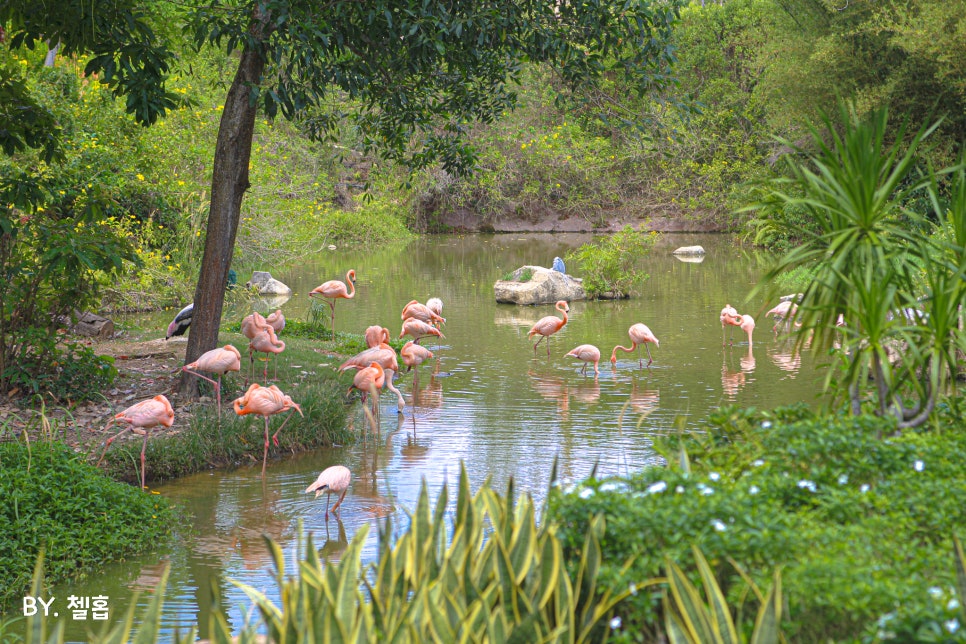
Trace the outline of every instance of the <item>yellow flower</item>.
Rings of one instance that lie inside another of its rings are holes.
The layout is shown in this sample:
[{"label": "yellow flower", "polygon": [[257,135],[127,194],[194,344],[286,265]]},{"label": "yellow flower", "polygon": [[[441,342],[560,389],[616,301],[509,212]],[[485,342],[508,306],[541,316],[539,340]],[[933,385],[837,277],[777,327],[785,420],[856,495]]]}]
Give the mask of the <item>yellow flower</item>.
[{"label": "yellow flower", "polygon": [[136,178],[140,181],[144,181],[144,177],[142,174],[138,173],[137,175],[136,173]]}]

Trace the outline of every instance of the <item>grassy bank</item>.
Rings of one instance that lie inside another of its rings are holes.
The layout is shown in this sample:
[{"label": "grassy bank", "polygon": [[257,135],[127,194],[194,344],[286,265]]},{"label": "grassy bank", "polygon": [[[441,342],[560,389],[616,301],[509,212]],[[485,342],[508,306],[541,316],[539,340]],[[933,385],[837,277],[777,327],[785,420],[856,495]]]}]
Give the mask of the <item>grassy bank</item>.
[{"label": "grassy bank", "polygon": [[12,608],[13,603],[28,592],[38,553],[44,551],[46,584],[59,583],[83,572],[95,569],[110,561],[150,549],[163,539],[172,525],[172,513],[165,499],[116,482],[85,462],[83,458],[58,441],[31,443],[0,443],[0,522],[4,526],[0,533],[0,613]]}]

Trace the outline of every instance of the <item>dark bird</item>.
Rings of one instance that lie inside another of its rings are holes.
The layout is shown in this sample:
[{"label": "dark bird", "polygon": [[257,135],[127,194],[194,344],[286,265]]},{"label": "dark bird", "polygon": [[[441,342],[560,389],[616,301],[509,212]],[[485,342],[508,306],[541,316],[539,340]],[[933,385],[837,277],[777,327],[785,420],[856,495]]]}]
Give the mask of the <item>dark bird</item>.
[{"label": "dark bird", "polygon": [[169,337],[183,335],[188,329],[192,321],[193,309],[193,303],[191,303],[179,311],[179,312],[168,326],[165,340],[171,339]]}]

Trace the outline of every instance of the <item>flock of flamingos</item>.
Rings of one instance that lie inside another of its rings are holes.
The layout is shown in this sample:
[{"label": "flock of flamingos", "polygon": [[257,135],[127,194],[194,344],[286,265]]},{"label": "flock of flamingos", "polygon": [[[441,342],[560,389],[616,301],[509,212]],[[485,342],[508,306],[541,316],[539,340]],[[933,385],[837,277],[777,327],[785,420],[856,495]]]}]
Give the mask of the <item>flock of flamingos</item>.
[{"label": "flock of flamingos", "polygon": [[[380,326],[369,326],[364,334],[368,348],[341,364],[337,371],[356,370],[349,392],[356,388],[361,393],[363,404],[371,393],[373,413],[378,409],[378,390],[386,388],[396,394],[400,413],[406,404],[403,395],[391,384],[399,370],[397,353],[389,344],[389,330]],[[433,353],[418,343],[421,338],[429,336],[444,338],[440,329],[446,321],[441,315],[443,304],[439,298],[431,298],[424,305],[413,299],[402,310],[403,327],[399,337],[412,336],[399,352],[404,364],[411,370],[432,357]],[[105,431],[115,423],[126,424],[124,428],[106,441],[101,460],[112,442],[127,430],[144,434],[141,455],[141,487],[145,488],[145,453],[149,429],[160,426],[171,427],[174,420],[174,408],[163,394],[134,405],[115,415],[109,422]],[[269,418],[276,414],[295,410],[302,414],[301,407],[275,385],[263,386],[246,378],[247,391],[231,404],[237,415],[257,414],[264,418],[263,477],[266,469],[269,440]],[[285,316],[278,310],[266,317],[256,312],[242,319],[242,333],[249,339],[250,370],[254,370],[253,352],[281,354],[286,344],[277,338],[285,325]],[[206,353],[181,368],[212,383],[216,393],[219,422],[221,413],[220,381],[223,374],[241,369],[241,355],[237,348],[229,344]],[[351,481],[351,472],[345,466],[333,466],[325,469],[304,492],[327,495],[326,518],[331,494],[341,494],[331,511],[336,514]],[[355,294],[355,270],[348,270],[345,282],[331,279],[312,290],[308,296],[322,298],[331,308],[330,323],[334,338],[335,306],[337,299],[352,299]],[[546,338],[547,354],[550,355],[550,337],[567,325],[569,305],[561,299],[554,305],[563,318],[552,315],[541,318],[529,329],[528,340],[539,336],[533,347],[535,356],[538,344]],[[631,347],[615,346],[609,359],[616,369],[618,349],[629,353],[638,350],[640,367],[644,366],[641,347],[647,351],[649,367],[653,362],[648,344],[659,346],[659,340],[645,324],[635,323],[628,330]],[[747,333],[750,347],[756,322],[751,316],[739,314],[731,305],[726,305],[719,314],[723,332],[726,327],[738,327]],[[595,375],[599,375],[600,350],[592,344],[581,344],[565,355],[584,362],[581,374],[593,363]],[[166,339],[184,333],[191,322],[191,305],[180,312],[169,326]],[[791,319],[796,305],[786,300],[766,313],[779,319]],[[270,438],[277,445],[277,437],[288,417]],[[217,381],[199,372],[217,375]],[[262,375],[267,381],[267,362]]]}]

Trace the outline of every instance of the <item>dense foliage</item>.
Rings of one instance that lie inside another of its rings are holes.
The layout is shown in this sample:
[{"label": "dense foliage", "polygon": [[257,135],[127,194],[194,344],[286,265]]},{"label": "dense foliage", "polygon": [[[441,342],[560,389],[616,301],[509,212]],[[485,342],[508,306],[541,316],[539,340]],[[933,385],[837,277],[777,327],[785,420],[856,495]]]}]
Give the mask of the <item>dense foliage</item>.
[{"label": "dense foliage", "polygon": [[112,480],[84,462],[84,458],[58,442],[21,443],[3,442],[0,446],[0,519],[5,528],[0,533],[0,606],[8,608],[29,590],[37,556],[43,551],[47,583],[56,583],[120,557],[153,548],[169,531],[173,516],[166,500]]},{"label": "dense foliage", "polygon": [[[691,544],[698,545],[710,561],[738,561],[756,580],[767,580],[776,566],[782,566],[782,585],[789,609],[784,618],[793,641],[853,640],[865,634],[875,639],[879,618],[887,618],[894,633],[927,625],[952,638],[960,623],[948,621],[959,614],[934,596],[953,597],[955,577],[950,541],[966,521],[960,495],[966,491],[966,476],[959,465],[966,454],[961,417],[944,408],[941,420],[928,430],[882,441],[895,425],[893,420],[871,417],[827,417],[796,407],[767,412],[726,408],[712,417],[706,434],[671,436],[662,447],[669,467],[647,470],[629,478],[593,480],[553,493],[547,519],[561,524],[559,533],[570,554],[580,551],[589,518],[602,512],[608,523],[600,581],[604,588],[618,589],[637,579],[658,574],[666,556],[681,563],[691,561]],[[654,641],[654,619],[660,609],[659,596],[640,592],[617,608],[639,641]],[[721,574],[729,598],[737,576]],[[620,564],[633,555],[635,564],[627,571]]]},{"label": "dense foliage", "polygon": [[624,298],[630,295],[635,288],[643,284],[650,277],[637,268],[641,260],[652,248],[657,238],[657,232],[648,233],[627,227],[607,237],[583,245],[566,256],[576,267],[576,274],[582,276],[587,293],[592,297]]}]

